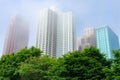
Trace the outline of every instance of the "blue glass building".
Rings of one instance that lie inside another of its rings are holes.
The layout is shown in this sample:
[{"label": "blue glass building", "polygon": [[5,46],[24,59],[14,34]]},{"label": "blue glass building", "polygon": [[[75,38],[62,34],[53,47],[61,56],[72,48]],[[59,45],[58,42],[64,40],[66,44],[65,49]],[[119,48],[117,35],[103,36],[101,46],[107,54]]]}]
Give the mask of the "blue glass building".
[{"label": "blue glass building", "polygon": [[101,50],[101,52],[106,54],[107,58],[113,58],[112,51],[113,50],[115,50],[119,48],[119,40],[117,35],[107,26],[103,27],[96,29],[96,38],[97,42],[96,40],[97,44],[97,48]]}]

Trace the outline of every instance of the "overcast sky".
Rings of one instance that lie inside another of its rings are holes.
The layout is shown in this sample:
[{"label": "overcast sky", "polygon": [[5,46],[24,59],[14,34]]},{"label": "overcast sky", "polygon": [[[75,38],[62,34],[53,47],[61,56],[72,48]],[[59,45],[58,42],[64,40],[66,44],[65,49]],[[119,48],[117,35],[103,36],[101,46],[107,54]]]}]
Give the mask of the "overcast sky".
[{"label": "overcast sky", "polygon": [[76,34],[76,38],[77,38],[81,35],[84,28],[88,27],[92,27],[96,28],[101,27],[105,25],[106,25],[110,26],[113,31],[120,37],[120,0],[0,0],[0,52],[2,55],[3,46],[8,25],[9,25],[11,17],[17,15],[21,15],[25,17],[28,20],[31,31],[30,30],[30,35],[29,46],[35,45],[36,32],[36,28],[38,23],[37,18],[38,20],[39,10],[43,8],[55,7],[58,11],[67,12],[73,12],[74,18],[75,16]]}]

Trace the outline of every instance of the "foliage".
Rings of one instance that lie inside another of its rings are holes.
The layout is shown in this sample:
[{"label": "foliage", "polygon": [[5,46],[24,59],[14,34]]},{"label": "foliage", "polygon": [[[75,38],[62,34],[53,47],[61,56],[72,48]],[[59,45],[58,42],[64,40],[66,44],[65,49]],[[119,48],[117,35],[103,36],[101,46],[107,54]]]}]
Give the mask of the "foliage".
[{"label": "foliage", "polygon": [[111,70],[113,74],[112,73],[112,78],[115,80],[120,80],[120,49],[118,50],[113,50],[113,53],[115,58],[113,60],[113,65]]},{"label": "foliage", "polygon": [[86,49],[83,51],[82,52],[78,51],[70,52],[62,57],[58,59],[58,64],[52,67],[54,68],[51,69],[51,73],[56,73],[52,75],[55,77],[62,78],[62,79],[69,80],[90,80],[88,79],[93,80],[99,80],[104,79],[106,78],[105,71],[104,69],[106,68],[110,68],[110,66],[111,62],[104,57],[103,54],[100,54],[99,50],[93,47]]},{"label": "foliage", "polygon": [[19,76],[19,72],[18,74],[16,71],[20,65],[21,62],[23,62],[28,58],[34,56],[40,56],[42,52],[43,51],[41,51],[38,49],[34,47],[32,47],[29,49],[25,48],[16,53],[11,54],[2,56],[1,60],[0,61],[0,78],[3,78],[3,80],[18,80]]},{"label": "foliage", "polygon": [[54,62],[56,62],[55,58],[53,58],[47,55],[44,55],[40,57],[32,57],[26,60],[25,62],[21,63],[21,65],[19,69],[18,70],[19,74],[20,73],[22,80],[46,80],[48,75],[48,71],[52,65],[53,66],[54,66]]},{"label": "foliage", "polygon": [[93,47],[87,48],[82,51],[77,51],[69,52],[61,57],[60,58],[56,58],[46,55],[42,55],[42,51],[37,48],[33,47],[29,48],[25,48],[16,53],[8,55],[4,55],[0,60],[0,80],[120,80],[120,71],[119,73],[120,67],[120,48],[119,50],[115,50],[113,51],[114,57],[114,59],[106,59],[105,55],[101,54],[98,48]]}]

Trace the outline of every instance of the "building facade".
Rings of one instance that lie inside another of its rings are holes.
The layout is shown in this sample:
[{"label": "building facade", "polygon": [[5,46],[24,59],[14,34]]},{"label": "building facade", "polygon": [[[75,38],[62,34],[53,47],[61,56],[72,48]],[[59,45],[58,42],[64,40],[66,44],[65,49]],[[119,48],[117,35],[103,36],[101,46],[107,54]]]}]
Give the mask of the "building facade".
[{"label": "building facade", "polygon": [[112,51],[113,50],[120,48],[119,47],[119,40],[117,35],[107,26],[106,26],[104,27],[103,27],[96,29],[96,36],[97,44],[97,48],[99,48],[100,49],[102,53],[106,54],[107,58],[113,58]]},{"label": "building facade", "polygon": [[72,12],[66,12],[59,14],[58,18],[57,31],[57,50],[56,48],[57,53],[57,57],[59,57],[64,54],[68,52],[68,51],[72,51],[75,50],[76,46],[76,41],[75,43],[76,39],[75,34],[75,29],[74,18]]},{"label": "building facade", "polygon": [[14,16],[11,21],[9,25],[6,37],[3,50],[3,55],[6,54],[8,54],[16,52],[23,48],[28,46],[29,34],[29,27],[27,21],[25,20],[20,16]]},{"label": "building facade", "polygon": [[86,28],[84,31],[83,35],[79,38],[78,43],[78,49],[80,50],[84,50],[84,49],[89,47],[92,46],[96,46],[96,36],[95,29],[93,28]]},{"label": "building facade", "polygon": [[40,10],[40,14],[38,15],[40,15],[38,28],[37,31],[37,40],[36,38],[37,42],[36,40],[36,46],[42,50],[44,52],[42,53],[49,54],[51,56],[57,57],[56,56],[56,38],[57,32],[56,34],[57,30],[57,14],[53,11],[47,8],[43,8],[45,9]]},{"label": "building facade", "polygon": [[75,35],[74,29],[75,30],[73,26],[74,26],[73,17],[71,13],[63,13],[59,14],[56,12],[48,8],[45,8],[41,10],[40,13],[39,23],[37,31],[37,35],[36,46],[42,50],[44,54],[49,54],[50,56],[59,57],[64,53],[68,53],[66,52],[74,50],[73,48],[75,44],[74,45],[75,39],[74,41],[75,37],[74,35]]}]

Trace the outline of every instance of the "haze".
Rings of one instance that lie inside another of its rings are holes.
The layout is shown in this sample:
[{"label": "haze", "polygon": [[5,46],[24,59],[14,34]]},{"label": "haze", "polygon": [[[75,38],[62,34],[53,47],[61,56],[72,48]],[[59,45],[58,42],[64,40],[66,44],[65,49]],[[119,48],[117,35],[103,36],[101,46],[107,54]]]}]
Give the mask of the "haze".
[{"label": "haze", "polygon": [[2,54],[3,45],[4,43],[5,37],[7,30],[8,25],[9,27],[10,18],[13,16],[17,15],[21,15],[25,17],[28,20],[30,28],[30,35],[29,46],[35,45],[36,33],[36,28],[38,24],[39,12],[40,9],[45,8],[50,8],[50,7],[54,9],[58,9],[60,11],[67,11],[73,12],[74,16],[75,16],[76,28],[76,34],[77,38],[81,35],[84,28],[87,27],[96,27],[94,28],[105,26],[103,25],[107,25],[111,27],[116,34],[120,37],[120,4],[120,0],[0,0],[0,53]]}]

